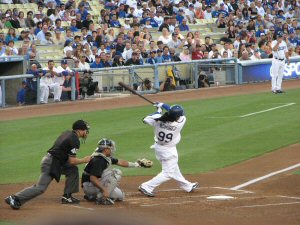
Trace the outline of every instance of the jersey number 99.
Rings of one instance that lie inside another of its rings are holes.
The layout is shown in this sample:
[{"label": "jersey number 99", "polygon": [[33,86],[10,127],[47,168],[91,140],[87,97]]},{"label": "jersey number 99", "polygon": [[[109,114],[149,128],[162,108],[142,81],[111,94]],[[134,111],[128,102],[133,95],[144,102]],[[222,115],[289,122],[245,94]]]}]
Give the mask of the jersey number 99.
[{"label": "jersey number 99", "polygon": [[167,134],[161,131],[161,132],[158,133],[158,137],[157,137],[159,141],[167,143],[171,141],[172,141],[173,135],[174,134],[170,133]]}]

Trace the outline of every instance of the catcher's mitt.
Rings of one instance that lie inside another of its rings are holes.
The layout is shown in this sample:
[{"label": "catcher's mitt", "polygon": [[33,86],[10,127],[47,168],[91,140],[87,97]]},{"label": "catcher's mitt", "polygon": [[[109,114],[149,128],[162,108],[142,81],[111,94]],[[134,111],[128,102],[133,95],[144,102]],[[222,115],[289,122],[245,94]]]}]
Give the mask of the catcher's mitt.
[{"label": "catcher's mitt", "polygon": [[153,162],[151,160],[144,158],[142,159],[138,159],[137,162],[140,166],[145,168],[149,168],[153,166]]}]

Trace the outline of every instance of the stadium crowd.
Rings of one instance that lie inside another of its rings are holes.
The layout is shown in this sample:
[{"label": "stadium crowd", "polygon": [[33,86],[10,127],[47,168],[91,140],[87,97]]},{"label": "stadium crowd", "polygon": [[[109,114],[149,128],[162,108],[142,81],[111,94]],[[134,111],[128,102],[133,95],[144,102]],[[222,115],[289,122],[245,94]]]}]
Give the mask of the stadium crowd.
[{"label": "stadium crowd", "polygon": [[[0,7],[0,56],[21,55],[29,59],[38,61],[39,57],[38,45],[61,46],[62,59],[74,60],[74,67],[84,69],[122,66],[161,63],[175,61],[187,61],[204,59],[227,58],[235,57],[241,60],[255,60],[267,58],[272,58],[271,42],[282,32],[284,40],[287,44],[290,56],[300,56],[300,0],[227,0],[221,1],[207,0],[101,0],[97,3],[101,6],[97,12],[93,6],[93,1],[85,0],[78,1],[72,0],[1,0],[1,4],[34,4],[35,8],[28,10],[24,13],[20,7],[8,8]],[[202,36],[201,32],[193,26],[202,21],[215,21],[214,26],[224,31],[224,36],[217,40],[213,39],[208,35]],[[153,32],[159,32],[158,38],[153,38]],[[16,42],[22,42],[19,48],[15,47]]]}]

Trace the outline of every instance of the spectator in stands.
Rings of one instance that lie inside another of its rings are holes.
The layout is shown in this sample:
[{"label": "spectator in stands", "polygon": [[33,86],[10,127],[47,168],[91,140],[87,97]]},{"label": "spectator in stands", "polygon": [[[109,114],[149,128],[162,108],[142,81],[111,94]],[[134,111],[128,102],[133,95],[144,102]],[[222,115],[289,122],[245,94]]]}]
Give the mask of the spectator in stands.
[{"label": "spectator in stands", "polygon": [[159,49],[157,51],[157,57],[155,58],[157,63],[163,63],[163,57],[162,56],[163,50]]},{"label": "spectator in stands", "polygon": [[164,46],[163,49],[162,59],[164,63],[169,62],[171,61],[171,57],[169,53],[169,47],[168,46]]},{"label": "spectator in stands", "polygon": [[203,58],[203,52],[201,50],[201,45],[196,45],[195,49],[192,51],[192,60],[199,60]]},{"label": "spectator in stands", "polygon": [[64,38],[63,38],[60,30],[55,30],[55,35],[53,39],[53,43],[56,45],[64,45],[65,41]]},{"label": "spectator in stands", "polygon": [[172,40],[171,35],[170,36],[168,28],[164,27],[163,29],[162,27],[162,34],[158,39],[158,41],[162,41],[162,43],[166,45],[167,44]]},{"label": "spectator in stands", "polygon": [[99,55],[95,55],[95,61],[91,64],[90,68],[103,68],[103,66],[101,62],[101,56]]},{"label": "spectator in stands", "polygon": [[113,60],[112,67],[116,67],[123,66],[125,65],[123,57],[119,55],[115,55]]},{"label": "spectator in stands", "polygon": [[80,60],[78,67],[83,70],[90,70],[90,66],[89,63],[86,62],[86,55],[82,54],[81,54],[79,58],[79,62]]},{"label": "spectator in stands", "polygon": [[148,64],[156,64],[157,63],[156,56],[156,51],[155,50],[151,50],[148,58],[147,58],[145,63]]},{"label": "spectator in stands", "polygon": [[241,61],[252,60],[249,58],[249,54],[247,50],[245,50],[242,52],[242,56],[238,59]]},{"label": "spectator in stands", "polygon": [[36,37],[38,41],[39,40],[41,43],[45,43],[44,44],[48,42],[46,38],[46,34],[48,31],[48,27],[47,25],[43,25],[42,28],[43,29],[39,32],[38,32]]},{"label": "spectator in stands", "polygon": [[81,2],[80,4],[79,2],[78,9],[76,11],[76,16],[78,13],[81,14],[81,19],[84,20],[86,19],[88,12],[85,8],[85,4]]},{"label": "spectator in stands", "polygon": [[212,20],[212,9],[210,5],[207,5],[205,8],[204,15],[204,19],[210,20],[211,18]]},{"label": "spectator in stands", "polygon": [[12,26],[12,27],[18,29],[16,28],[21,28],[20,24],[18,20],[18,14],[14,13],[13,13],[11,18],[10,23]]},{"label": "spectator in stands", "polygon": [[189,31],[189,26],[187,24],[187,20],[185,19],[183,19],[181,24],[179,26],[180,31]]},{"label": "spectator in stands", "polygon": [[172,62],[176,62],[181,61],[180,57],[176,54],[175,48],[170,48],[169,51],[171,59]]},{"label": "spectator in stands", "polygon": [[88,29],[90,24],[93,23],[92,16],[90,13],[88,13],[85,20],[83,20],[82,25],[82,26],[87,28]]},{"label": "spectator in stands", "polygon": [[165,28],[166,28],[168,32],[169,30],[170,17],[166,16],[165,18],[164,16],[164,21],[163,22],[160,26],[158,30],[158,31],[162,31],[164,27]]},{"label": "spectator in stands", "polygon": [[10,40],[7,45],[8,47],[9,49],[10,47],[10,51],[11,50],[13,55],[18,55],[18,50],[14,45],[14,41],[12,40]]},{"label": "spectator in stands", "polygon": [[18,39],[18,35],[17,37],[16,32],[14,28],[9,28],[6,36],[5,37],[5,41],[7,44],[10,40],[17,41]]},{"label": "spectator in stands", "polygon": [[26,21],[24,17],[24,12],[22,11],[20,11],[18,15],[18,20],[21,28],[22,28],[26,27]]},{"label": "spectator in stands", "polygon": [[121,26],[121,25],[118,19],[117,18],[116,14],[112,14],[111,17],[110,23],[110,27],[115,27],[120,28]]},{"label": "spectator in stands", "polygon": [[132,52],[132,57],[125,62],[125,66],[136,65],[141,65],[141,63],[138,57],[138,53],[136,52]]},{"label": "spectator in stands", "polygon": [[50,33],[49,31],[45,33],[45,41],[43,40],[42,42],[41,40],[41,44],[49,45],[53,45],[54,43],[51,32]]},{"label": "spectator in stands", "polygon": [[189,52],[189,47],[187,46],[183,46],[183,49],[179,56],[179,57],[181,60],[182,61],[191,61],[191,56]]},{"label": "spectator in stands", "polygon": [[168,47],[173,48],[177,48],[181,49],[184,43],[185,42],[178,39],[178,34],[174,32],[172,33],[172,37],[171,41],[170,41],[167,43]]}]

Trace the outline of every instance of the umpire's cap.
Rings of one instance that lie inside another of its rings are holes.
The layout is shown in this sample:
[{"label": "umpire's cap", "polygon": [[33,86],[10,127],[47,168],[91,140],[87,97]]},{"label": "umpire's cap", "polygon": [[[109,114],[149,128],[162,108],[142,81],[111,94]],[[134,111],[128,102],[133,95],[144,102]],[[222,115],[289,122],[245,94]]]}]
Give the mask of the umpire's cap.
[{"label": "umpire's cap", "polygon": [[88,123],[86,121],[82,120],[78,120],[74,122],[72,126],[72,129],[75,130],[85,130],[89,131],[90,127]]}]

